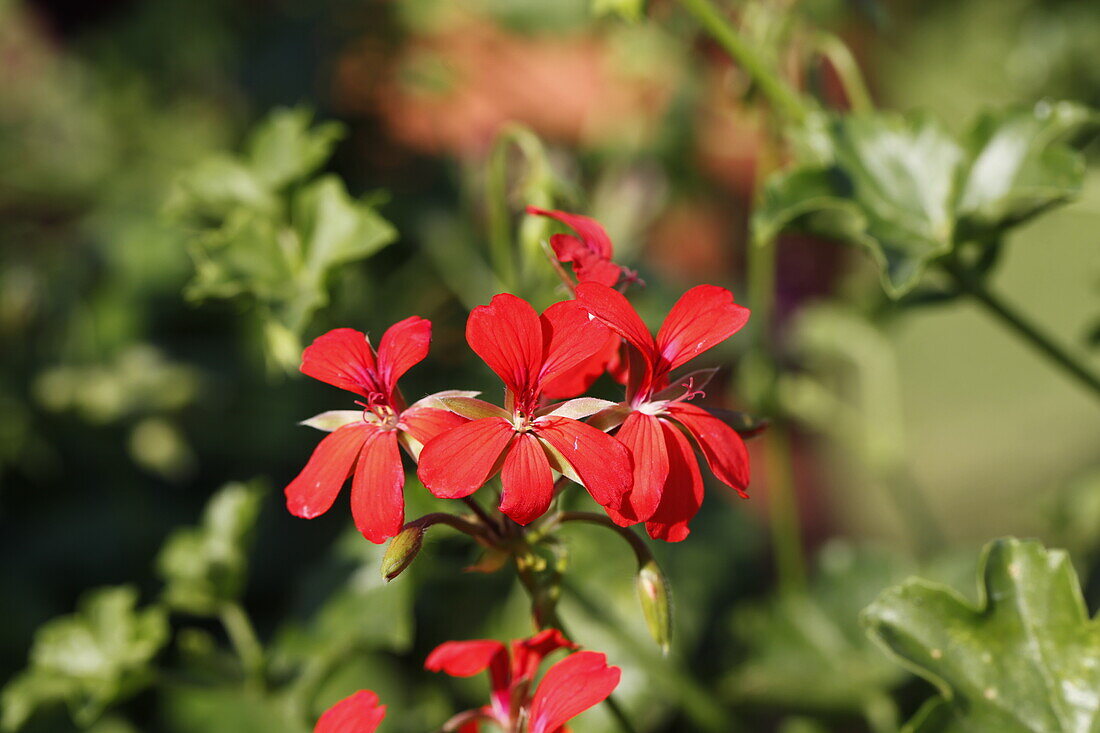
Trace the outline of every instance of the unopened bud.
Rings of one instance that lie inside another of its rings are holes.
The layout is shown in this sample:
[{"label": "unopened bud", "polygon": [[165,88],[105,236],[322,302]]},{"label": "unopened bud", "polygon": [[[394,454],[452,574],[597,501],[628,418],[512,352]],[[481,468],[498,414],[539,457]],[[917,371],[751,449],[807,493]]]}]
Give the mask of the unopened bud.
[{"label": "unopened bud", "polygon": [[654,559],[650,559],[642,565],[636,576],[636,584],[643,613],[651,635],[664,653],[668,652],[671,640],[671,623],[670,596],[667,580]]},{"label": "unopened bud", "polygon": [[426,528],[413,524],[409,524],[391,539],[381,563],[381,571],[383,578],[387,581],[391,581],[404,571],[415,559],[421,548]]}]

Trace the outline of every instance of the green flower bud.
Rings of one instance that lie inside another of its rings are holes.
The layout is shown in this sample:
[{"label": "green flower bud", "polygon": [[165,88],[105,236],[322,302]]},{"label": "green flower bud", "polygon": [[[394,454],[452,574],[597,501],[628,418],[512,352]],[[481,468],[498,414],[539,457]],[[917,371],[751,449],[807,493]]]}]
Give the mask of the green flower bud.
[{"label": "green flower bud", "polygon": [[643,613],[651,635],[664,653],[668,653],[671,641],[671,619],[670,596],[667,580],[654,559],[650,559],[641,566],[636,576],[636,584]]},{"label": "green flower bud", "polygon": [[393,580],[407,568],[416,557],[422,546],[425,528],[412,524],[407,526],[391,540],[381,563],[381,574],[387,582]]}]

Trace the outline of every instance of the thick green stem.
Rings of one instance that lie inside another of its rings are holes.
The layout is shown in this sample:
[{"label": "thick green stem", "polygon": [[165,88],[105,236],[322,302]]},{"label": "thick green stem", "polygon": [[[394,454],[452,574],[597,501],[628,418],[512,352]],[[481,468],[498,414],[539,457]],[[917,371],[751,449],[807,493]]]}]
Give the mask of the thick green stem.
[{"label": "thick green stem", "polygon": [[746,42],[710,0],[681,0],[682,4],[687,8],[703,27],[752,79],[763,94],[777,110],[794,122],[799,122],[806,117],[806,108],[800,95],[763,61],[750,44]]},{"label": "thick green stem", "polygon": [[509,142],[507,138],[502,138],[493,149],[490,157],[486,190],[488,221],[488,233],[490,258],[496,275],[508,291],[514,290],[516,283],[516,268],[514,263],[507,189],[507,165]]},{"label": "thick green stem", "polygon": [[230,602],[223,605],[220,614],[220,618],[239,659],[250,686],[260,690],[265,687],[264,674],[264,651],[248,615],[238,602]]},{"label": "thick green stem", "polygon": [[942,261],[943,268],[953,279],[961,290],[980,302],[987,310],[1017,334],[1032,347],[1092,392],[1094,396],[1100,398],[1100,378],[1085,365],[1047,335],[1042,330],[987,289],[982,281],[970,274],[956,263],[948,261]]}]

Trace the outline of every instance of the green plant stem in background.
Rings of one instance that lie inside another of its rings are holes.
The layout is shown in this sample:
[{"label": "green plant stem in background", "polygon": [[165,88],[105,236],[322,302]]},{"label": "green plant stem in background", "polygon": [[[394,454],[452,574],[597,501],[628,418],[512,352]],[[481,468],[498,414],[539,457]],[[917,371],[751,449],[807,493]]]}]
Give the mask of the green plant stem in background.
[{"label": "green plant stem in background", "polygon": [[831,33],[817,33],[814,37],[814,45],[816,52],[829,61],[839,78],[852,112],[859,113],[874,111],[874,104],[859,66],[847,45]]},{"label": "green plant stem in background", "polygon": [[777,110],[794,122],[801,122],[806,116],[805,105],[800,95],[781,79],[779,75],[767,65],[733,27],[710,0],[680,0],[704,28],[742,68],[753,80],[763,94]]},{"label": "green plant stem in background", "polygon": [[1090,389],[1095,397],[1100,398],[1100,378],[1035,325],[987,289],[982,282],[968,273],[956,263],[944,260],[942,264],[943,269],[949,274],[961,290],[974,298],[1024,340],[1084,386]]},{"label": "green plant stem in background", "polygon": [[220,617],[222,623],[241,663],[248,686],[258,691],[265,689],[264,671],[264,651],[252,624],[246,612],[238,602],[230,602],[222,606]]},{"label": "green plant stem in background", "polygon": [[516,270],[513,253],[507,186],[507,164],[510,139],[502,133],[492,151],[488,167],[488,179],[486,183],[486,202],[488,218],[488,234],[491,264],[499,280],[509,292],[514,292],[516,284]]},{"label": "green plant stem in background", "polygon": [[792,454],[788,429],[782,422],[777,422],[767,432],[763,440],[763,449],[770,501],[769,512],[780,592],[792,592],[806,586],[807,572],[801,534],[801,525],[792,469]]}]

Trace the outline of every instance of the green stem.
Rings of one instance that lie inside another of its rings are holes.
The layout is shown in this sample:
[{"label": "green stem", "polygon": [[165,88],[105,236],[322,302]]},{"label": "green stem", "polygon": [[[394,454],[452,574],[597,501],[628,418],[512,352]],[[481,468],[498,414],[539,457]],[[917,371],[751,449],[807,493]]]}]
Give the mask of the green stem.
[{"label": "green stem", "polygon": [[249,685],[259,690],[264,689],[264,651],[249,617],[241,605],[236,602],[228,602],[221,607],[220,618],[230,640],[240,661]]},{"label": "green stem", "polygon": [[680,0],[704,28],[745,72],[750,76],[767,99],[783,114],[796,123],[802,121],[806,115],[806,108],[800,95],[793,89],[772,69],[761,58],[731,25],[710,0]]},{"label": "green stem", "polygon": [[815,50],[832,65],[839,78],[852,111],[857,113],[874,111],[874,104],[859,66],[847,45],[831,33],[819,33],[814,36]]},{"label": "green stem", "polygon": [[514,264],[508,201],[507,196],[507,165],[509,142],[507,138],[502,137],[492,151],[489,163],[486,189],[488,225],[489,252],[494,271],[506,290],[511,291],[515,289],[516,270]]},{"label": "green stem", "polygon": [[792,454],[788,429],[783,423],[777,421],[765,434],[763,447],[770,502],[769,513],[776,567],[781,592],[793,591],[805,586],[807,577],[801,533],[801,526],[792,470]]},{"label": "green stem", "polygon": [[1060,368],[1090,390],[1096,397],[1100,397],[1100,378],[1035,325],[987,289],[983,283],[954,262],[943,260],[942,267],[953,279],[961,290],[973,297],[1004,324],[1013,330],[1026,342]]}]

